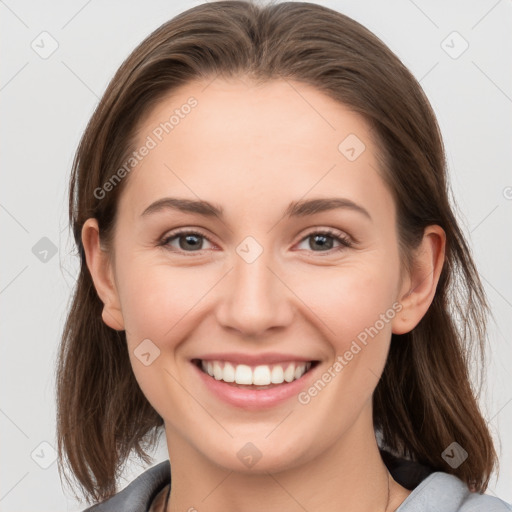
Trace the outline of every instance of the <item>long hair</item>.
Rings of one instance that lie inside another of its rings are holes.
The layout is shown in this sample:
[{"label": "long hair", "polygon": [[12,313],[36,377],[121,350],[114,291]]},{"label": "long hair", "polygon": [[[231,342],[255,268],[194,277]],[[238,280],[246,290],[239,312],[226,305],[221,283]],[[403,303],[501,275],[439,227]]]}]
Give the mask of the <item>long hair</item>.
[{"label": "long hair", "polygon": [[[164,421],[141,392],[130,365],[125,333],[113,330],[102,322],[102,305],[87,267],[80,232],[87,217],[97,218],[102,242],[108,246],[115,224],[118,200],[128,176],[104,197],[97,193],[134,149],[135,133],[144,115],[174,89],[195,79],[244,76],[261,83],[271,80],[290,79],[310,85],[363,116],[376,135],[383,176],[395,199],[400,252],[406,266],[427,225],[438,224],[447,234],[445,262],[431,307],[415,328],[407,334],[392,336],[386,367],[373,395],[374,426],[389,452],[457,476],[473,490],[484,491],[497,460],[493,442],[477,403],[478,394],[471,384],[469,369],[474,357],[483,369],[488,304],[467,243],[450,206],[444,147],[435,115],[419,83],[382,41],[357,22],[340,13],[319,5],[299,2],[271,3],[263,7],[247,1],[221,1],[202,4],[183,12],[154,31],[129,55],[109,84],[82,137],[73,163],[69,193],[69,217],[81,267],[63,332],[57,364],[57,440],[60,472],[65,457],[84,496],[102,501],[117,492],[116,481],[127,458],[134,451],[148,463],[147,447],[152,447]],[[466,461],[454,469],[442,459],[442,453],[454,440],[470,454]]]}]

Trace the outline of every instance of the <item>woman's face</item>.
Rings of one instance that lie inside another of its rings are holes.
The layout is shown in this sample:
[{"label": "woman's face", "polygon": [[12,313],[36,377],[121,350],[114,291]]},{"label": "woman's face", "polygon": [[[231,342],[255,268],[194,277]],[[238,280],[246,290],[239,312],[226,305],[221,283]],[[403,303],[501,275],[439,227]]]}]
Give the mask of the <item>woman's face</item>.
[{"label": "woman's face", "polygon": [[[372,437],[371,397],[383,369],[391,337],[399,317],[401,297],[408,291],[401,284],[394,200],[378,173],[377,147],[364,119],[308,85],[275,80],[259,87],[245,80],[220,80],[185,85],[155,107],[138,131],[138,162],[127,178],[119,203],[114,242],[113,276],[120,310],[117,315],[115,301],[103,318],[126,330],[132,369],[146,397],[164,420],[169,451],[238,471],[273,471],[294,467],[330,450],[362,449]],[[258,390],[251,382],[272,385]]]}]

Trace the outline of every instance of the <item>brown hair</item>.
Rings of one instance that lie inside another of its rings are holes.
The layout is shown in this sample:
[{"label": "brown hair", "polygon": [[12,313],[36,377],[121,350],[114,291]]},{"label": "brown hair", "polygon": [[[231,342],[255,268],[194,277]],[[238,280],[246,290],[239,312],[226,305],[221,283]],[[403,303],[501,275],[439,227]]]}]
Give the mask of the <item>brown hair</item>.
[{"label": "brown hair", "polygon": [[[446,258],[433,302],[427,313],[410,333],[392,336],[388,360],[373,397],[375,429],[382,434],[382,445],[395,454],[459,476],[473,490],[484,491],[497,461],[493,443],[470,382],[469,365],[477,351],[483,369],[488,306],[470,251],[450,206],[443,144],[435,116],[418,82],[391,51],[377,37],[354,20],[321,5],[297,2],[273,3],[261,7],[246,1],[222,1],[203,4],[183,12],[157,29],[134,50],[114,76],[86,128],[75,157],[70,184],[69,214],[81,266],[64,330],[57,365],[57,433],[60,472],[65,455],[85,497],[102,500],[114,495],[120,469],[133,450],[148,464],[147,448],[153,446],[163,421],[144,396],[135,379],[128,356],[125,331],[117,332],[103,323],[101,314],[103,305],[96,292],[86,262],[80,232],[87,217],[97,218],[103,243],[108,247],[115,225],[116,206],[127,177],[100,200],[95,193],[118,169],[132,150],[138,124],[153,106],[173,89],[195,79],[242,76],[255,80],[290,79],[310,85],[365,117],[378,138],[383,175],[396,201],[400,247],[408,266],[411,252],[421,240],[425,226],[437,223],[447,235]],[[455,440],[469,453],[466,462],[453,469],[442,459],[442,452]]]}]

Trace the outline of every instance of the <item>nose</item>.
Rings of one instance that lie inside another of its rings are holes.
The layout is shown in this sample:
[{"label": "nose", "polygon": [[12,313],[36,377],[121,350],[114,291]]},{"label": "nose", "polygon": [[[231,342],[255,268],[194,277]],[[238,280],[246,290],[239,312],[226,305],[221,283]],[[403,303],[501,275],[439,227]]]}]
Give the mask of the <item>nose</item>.
[{"label": "nose", "polygon": [[275,266],[265,251],[251,264],[235,254],[233,270],[224,278],[224,285],[221,291],[222,296],[217,306],[216,314],[217,320],[224,328],[236,330],[245,337],[256,338],[264,337],[267,331],[288,326],[293,320],[293,294],[289,286],[274,268]]}]

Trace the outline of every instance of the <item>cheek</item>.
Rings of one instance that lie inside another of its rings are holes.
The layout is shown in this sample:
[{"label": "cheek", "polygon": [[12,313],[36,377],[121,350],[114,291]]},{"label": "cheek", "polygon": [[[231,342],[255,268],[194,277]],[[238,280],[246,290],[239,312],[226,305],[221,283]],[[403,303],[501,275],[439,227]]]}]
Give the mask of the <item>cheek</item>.
[{"label": "cheek", "polygon": [[180,372],[184,369],[175,364],[175,350],[182,341],[186,340],[191,328],[189,320],[194,317],[194,307],[207,291],[208,276],[193,269],[170,268],[170,264],[160,264],[141,257],[124,262],[119,269],[121,304],[125,326],[130,360],[135,377],[142,391],[155,410],[164,418],[168,411],[180,406],[184,398],[178,393],[169,392],[182,377]]},{"label": "cheek", "polygon": [[[366,329],[375,325],[383,315],[388,314],[394,302],[394,294],[396,287],[397,271],[397,264],[387,267],[369,259],[366,263],[359,262],[353,265],[336,268],[319,270],[312,279],[303,279],[297,285],[297,295],[303,299],[307,306],[317,317],[315,324],[319,325],[318,318],[324,326],[326,335],[337,352],[346,350],[351,341]],[[378,326],[384,330],[388,329],[388,325],[383,329],[379,321]]]},{"label": "cheek", "polygon": [[[355,337],[366,328],[371,327],[392,305],[398,272],[397,260],[376,255],[368,255],[352,262],[347,262],[335,267],[315,267],[309,271],[282,272],[283,277],[303,305],[296,303],[296,307],[301,308],[302,315],[309,318],[312,323],[320,327],[319,319],[324,326],[326,335],[341,350],[347,342]],[[134,343],[145,338],[153,339],[158,343],[169,344],[170,339],[179,339],[178,334],[186,325],[191,326],[189,320],[209,303],[207,298],[208,292],[218,285],[219,273],[213,266],[183,267],[171,267],[171,263],[156,263],[141,257],[122,262],[119,271],[121,305],[127,333]]]},{"label": "cheek", "polygon": [[[328,326],[323,331],[330,346],[331,356],[318,380],[298,397],[301,404],[313,401],[319,412],[318,417],[332,413],[342,422],[350,422],[353,417],[371,397],[385,364],[391,335],[391,323],[399,308],[394,298],[396,283],[392,267],[386,271],[376,266],[369,266],[347,269],[345,273],[337,269],[336,274],[310,287],[309,306],[320,317],[322,325]],[[322,398],[318,400],[314,397],[321,394]],[[321,325],[317,319],[316,326]],[[331,413],[326,411],[332,407]]]},{"label": "cheek", "polygon": [[123,285],[120,291],[123,316],[127,332],[157,340],[163,340],[176,325],[189,314],[198,301],[208,290],[208,274],[203,271],[200,272],[192,268],[170,268],[170,264],[157,264],[149,261],[145,262],[142,258],[124,266],[123,275],[119,277]]}]

